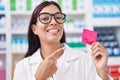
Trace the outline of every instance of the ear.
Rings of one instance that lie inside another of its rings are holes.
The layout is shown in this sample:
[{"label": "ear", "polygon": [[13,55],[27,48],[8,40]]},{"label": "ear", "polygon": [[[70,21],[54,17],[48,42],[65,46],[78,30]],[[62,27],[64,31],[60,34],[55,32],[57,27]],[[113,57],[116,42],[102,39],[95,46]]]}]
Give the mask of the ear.
[{"label": "ear", "polygon": [[35,35],[37,35],[37,26],[33,24],[32,26],[32,30]]}]

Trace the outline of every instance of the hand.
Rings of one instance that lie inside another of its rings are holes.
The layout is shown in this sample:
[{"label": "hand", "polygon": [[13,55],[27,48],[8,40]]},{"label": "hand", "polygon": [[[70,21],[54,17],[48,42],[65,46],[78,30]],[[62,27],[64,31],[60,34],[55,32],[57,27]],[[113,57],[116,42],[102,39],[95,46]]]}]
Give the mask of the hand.
[{"label": "hand", "polygon": [[107,50],[98,42],[94,42],[91,46],[92,52],[92,59],[97,71],[97,72],[99,75],[103,80],[107,80],[107,72],[106,67],[107,69],[108,54]]},{"label": "hand", "polygon": [[57,61],[57,59],[62,56],[63,53],[65,49],[64,47],[62,48],[61,48],[57,50],[43,60],[39,66],[36,72],[35,76],[36,80],[47,80],[47,78],[48,78],[54,74],[57,70],[57,65],[56,67]]}]

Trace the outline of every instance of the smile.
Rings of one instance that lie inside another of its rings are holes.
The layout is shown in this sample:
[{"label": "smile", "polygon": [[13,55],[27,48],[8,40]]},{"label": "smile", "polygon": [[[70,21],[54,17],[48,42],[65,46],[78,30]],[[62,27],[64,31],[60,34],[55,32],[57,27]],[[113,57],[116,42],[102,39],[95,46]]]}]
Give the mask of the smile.
[{"label": "smile", "polygon": [[47,30],[47,32],[53,32],[51,33],[55,32],[59,32],[59,30],[55,29],[49,29],[51,30]]}]

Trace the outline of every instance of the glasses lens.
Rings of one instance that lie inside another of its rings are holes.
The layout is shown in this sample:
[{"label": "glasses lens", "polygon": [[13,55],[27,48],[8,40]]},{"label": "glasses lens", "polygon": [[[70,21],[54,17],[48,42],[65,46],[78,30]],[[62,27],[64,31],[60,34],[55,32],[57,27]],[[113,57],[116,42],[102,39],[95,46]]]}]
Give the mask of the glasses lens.
[{"label": "glasses lens", "polygon": [[40,14],[39,18],[41,22],[45,24],[49,23],[51,19],[51,15],[46,13],[42,13],[44,14]]},{"label": "glasses lens", "polygon": [[56,22],[60,23],[64,23],[65,21],[65,14],[60,13],[56,13],[55,16],[55,18]]}]

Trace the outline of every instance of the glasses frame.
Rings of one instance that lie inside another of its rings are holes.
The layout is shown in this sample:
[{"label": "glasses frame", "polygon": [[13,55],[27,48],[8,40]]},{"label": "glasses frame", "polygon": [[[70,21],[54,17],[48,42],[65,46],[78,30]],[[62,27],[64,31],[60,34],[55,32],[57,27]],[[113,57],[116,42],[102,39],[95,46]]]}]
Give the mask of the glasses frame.
[{"label": "glasses frame", "polygon": [[[45,12],[43,13],[38,14],[39,20],[41,23],[45,24],[49,24],[51,22],[52,18],[53,15],[55,21],[59,24],[63,24],[66,20],[66,14],[60,12],[54,13],[56,14],[52,14]],[[47,14],[51,16],[51,18],[49,22],[45,23],[41,21],[40,16],[43,14]],[[62,14],[63,18],[64,21],[62,22],[61,23],[56,20],[55,15],[57,14]]]}]

